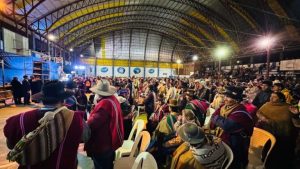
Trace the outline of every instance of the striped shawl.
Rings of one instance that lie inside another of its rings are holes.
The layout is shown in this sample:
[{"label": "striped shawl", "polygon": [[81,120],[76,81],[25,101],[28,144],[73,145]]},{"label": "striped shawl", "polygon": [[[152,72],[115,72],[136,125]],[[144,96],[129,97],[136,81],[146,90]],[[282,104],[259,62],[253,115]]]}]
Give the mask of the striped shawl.
[{"label": "striped shawl", "polygon": [[22,130],[23,136],[9,153],[8,152],[7,159],[10,161],[14,161],[18,162],[20,166],[30,165],[34,165],[45,160],[49,158],[49,157],[60,145],[64,140],[67,134],[69,128],[73,119],[74,113],[73,111],[69,110],[65,107],[62,107],[53,112],[47,112],[42,119],[39,120],[40,125],[34,130],[26,135],[25,134],[25,130],[23,122],[24,113],[20,117],[20,125]]}]

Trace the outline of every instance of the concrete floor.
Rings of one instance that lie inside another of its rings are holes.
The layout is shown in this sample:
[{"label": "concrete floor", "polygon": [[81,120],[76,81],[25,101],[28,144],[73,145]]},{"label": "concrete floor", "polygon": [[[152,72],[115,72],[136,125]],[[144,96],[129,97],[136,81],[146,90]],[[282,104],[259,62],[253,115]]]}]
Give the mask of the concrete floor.
[{"label": "concrete floor", "polygon": [[[0,108],[0,126],[1,130],[0,135],[0,169],[15,169],[19,166],[15,163],[12,163],[7,160],[6,161],[6,156],[9,150],[6,146],[6,138],[4,137],[3,130],[7,118],[9,118],[11,116],[24,112],[34,109],[34,106],[15,106],[13,105],[8,107],[2,108]],[[82,143],[79,147],[78,152],[78,160],[79,164],[78,165],[78,169],[91,169],[93,168],[93,164],[90,158],[88,158],[83,150],[83,146]]]}]

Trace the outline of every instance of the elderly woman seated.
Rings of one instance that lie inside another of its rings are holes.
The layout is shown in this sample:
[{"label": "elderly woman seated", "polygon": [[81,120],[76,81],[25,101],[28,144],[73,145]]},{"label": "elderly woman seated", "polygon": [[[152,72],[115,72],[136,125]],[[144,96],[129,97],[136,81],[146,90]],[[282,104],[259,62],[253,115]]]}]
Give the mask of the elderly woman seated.
[{"label": "elderly woman seated", "polygon": [[223,164],[226,160],[226,150],[224,144],[221,140],[211,136],[206,135],[200,127],[194,123],[186,123],[181,126],[178,130],[178,134],[185,143],[181,144],[176,150],[173,155],[172,163],[171,165],[171,169],[183,169],[187,168],[202,169],[221,169]]}]

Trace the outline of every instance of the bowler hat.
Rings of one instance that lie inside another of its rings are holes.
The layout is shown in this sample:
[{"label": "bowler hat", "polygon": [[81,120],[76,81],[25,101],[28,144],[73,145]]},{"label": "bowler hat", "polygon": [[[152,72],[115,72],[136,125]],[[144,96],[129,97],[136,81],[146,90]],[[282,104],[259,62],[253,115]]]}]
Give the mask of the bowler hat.
[{"label": "bowler hat", "polygon": [[261,83],[264,84],[265,84],[271,87],[273,83],[271,83],[273,82],[269,80],[265,80]]},{"label": "bowler hat", "polygon": [[180,137],[182,140],[191,144],[199,144],[204,142],[205,140],[205,134],[203,130],[198,126],[194,123],[192,123],[188,122],[188,123],[183,124],[178,130],[177,132]]},{"label": "bowler hat", "polygon": [[226,90],[224,94],[225,96],[229,97],[238,101],[242,101],[243,97],[243,89],[241,87],[229,86],[225,88],[227,89]]},{"label": "bowler hat", "polygon": [[66,90],[63,83],[57,80],[53,80],[44,84],[42,88],[42,91],[38,93],[33,95],[32,98],[34,100],[51,101],[51,102],[56,101],[62,100],[67,98],[75,94],[70,90]]}]

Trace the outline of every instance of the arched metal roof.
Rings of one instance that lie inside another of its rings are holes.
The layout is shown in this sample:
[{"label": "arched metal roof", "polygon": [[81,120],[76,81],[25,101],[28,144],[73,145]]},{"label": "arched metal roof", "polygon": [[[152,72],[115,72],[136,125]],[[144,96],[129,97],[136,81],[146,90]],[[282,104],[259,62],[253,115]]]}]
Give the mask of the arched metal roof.
[{"label": "arched metal roof", "polygon": [[[227,44],[238,54],[243,52],[244,42],[251,37],[255,37],[271,30],[279,31],[286,30],[290,36],[290,40],[297,40],[299,37],[299,21],[300,15],[296,8],[291,8],[295,1],[285,2],[277,0],[269,0],[265,1],[257,0],[156,0],[7,0],[10,5],[10,10],[15,12],[7,12],[6,15],[14,20],[16,24],[29,25],[30,29],[35,31],[42,35],[53,34],[58,37],[57,42],[60,46],[67,48],[71,47],[75,48],[89,43],[99,36],[110,35],[114,31],[139,29],[137,30],[151,31],[155,34],[180,42],[187,52],[201,53],[208,54],[210,49],[219,44]],[[149,34],[141,34],[145,40]]]}]

